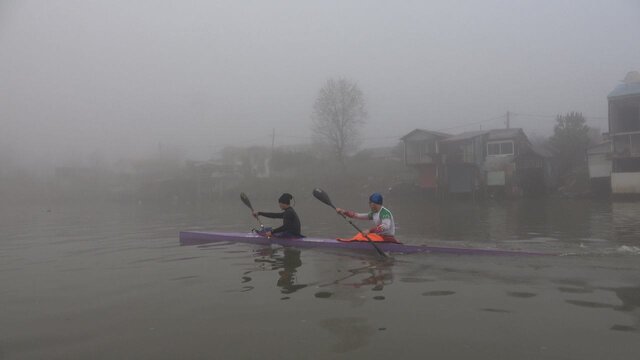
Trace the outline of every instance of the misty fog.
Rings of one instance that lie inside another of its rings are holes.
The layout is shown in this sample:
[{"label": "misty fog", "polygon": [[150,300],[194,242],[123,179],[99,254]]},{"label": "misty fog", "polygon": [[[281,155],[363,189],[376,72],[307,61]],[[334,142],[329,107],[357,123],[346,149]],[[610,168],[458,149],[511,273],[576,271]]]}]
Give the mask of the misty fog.
[{"label": "misty fog", "polygon": [[160,146],[177,148],[189,159],[205,160],[215,156],[225,146],[304,144],[310,142],[311,107],[319,89],[327,78],[344,77],[358,83],[364,94],[369,118],[362,130],[363,148],[395,145],[400,137],[417,127],[458,132],[504,126],[504,113],[512,111],[511,127],[522,127],[530,135],[551,133],[556,114],[581,110],[590,125],[606,131],[607,106],[606,95],[628,71],[640,68],[640,49],[637,45],[639,3],[635,1],[593,2],[475,2],[267,1],[1,1],[0,6],[0,160],[4,168],[50,169],[55,167],[134,159],[153,155]]},{"label": "misty fog", "polygon": [[[408,359],[634,359],[640,351],[640,200],[640,149],[640,1],[312,0],[0,0],[0,359],[387,359],[389,354]],[[354,234],[380,235],[380,251],[368,236],[352,244]]]}]

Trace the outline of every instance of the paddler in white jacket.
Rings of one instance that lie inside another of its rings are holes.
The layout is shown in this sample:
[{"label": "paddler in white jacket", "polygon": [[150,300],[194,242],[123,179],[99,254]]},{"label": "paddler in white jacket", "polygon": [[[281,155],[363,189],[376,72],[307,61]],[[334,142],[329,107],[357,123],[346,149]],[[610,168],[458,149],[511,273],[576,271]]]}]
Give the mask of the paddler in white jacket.
[{"label": "paddler in white jacket", "polygon": [[[395,225],[393,216],[389,210],[383,206],[383,198],[381,194],[376,192],[369,197],[369,202],[370,212],[366,213],[357,213],[339,208],[335,208],[337,212],[351,218],[363,220],[372,220],[375,225],[368,230],[364,230],[363,235],[375,234],[381,237],[383,242],[398,242],[395,236]],[[373,238],[372,241],[376,241]]]}]

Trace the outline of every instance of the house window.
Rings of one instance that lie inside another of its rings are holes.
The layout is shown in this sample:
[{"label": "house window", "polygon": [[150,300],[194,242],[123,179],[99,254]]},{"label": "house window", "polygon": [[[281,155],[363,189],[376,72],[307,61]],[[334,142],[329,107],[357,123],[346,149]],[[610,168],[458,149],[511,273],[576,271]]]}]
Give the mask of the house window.
[{"label": "house window", "polygon": [[474,162],[473,142],[469,144],[466,144],[462,146],[463,156],[462,154],[463,158],[462,161],[465,162],[470,163]]},{"label": "house window", "polygon": [[408,161],[415,161],[419,158],[420,148],[420,144],[416,142],[411,142],[407,141],[405,147],[406,145],[406,157]]},{"label": "house window", "polygon": [[513,141],[504,141],[502,142],[493,142],[487,144],[487,156],[514,155],[514,146]]},{"label": "house window", "polygon": [[621,132],[631,132],[640,131],[640,107],[636,103],[631,105],[620,105],[618,108],[617,115],[612,125],[614,126],[616,133]]},{"label": "house window", "polygon": [[433,141],[425,141],[423,144],[423,150],[422,154],[431,155],[436,153],[435,148],[435,142]]},{"label": "house window", "polygon": [[405,142],[405,161],[410,164],[425,163],[431,162],[436,151],[435,142],[427,140],[420,140],[416,141],[409,141]]}]

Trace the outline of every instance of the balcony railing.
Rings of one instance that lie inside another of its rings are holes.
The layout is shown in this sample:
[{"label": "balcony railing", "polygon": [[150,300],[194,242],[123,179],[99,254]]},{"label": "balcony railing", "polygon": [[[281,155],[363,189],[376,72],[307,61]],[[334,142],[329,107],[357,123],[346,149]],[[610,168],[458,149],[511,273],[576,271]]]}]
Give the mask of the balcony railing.
[{"label": "balcony railing", "polygon": [[407,165],[428,164],[434,163],[437,158],[437,146],[434,142],[419,141],[421,142],[407,142],[405,145],[405,162]]}]

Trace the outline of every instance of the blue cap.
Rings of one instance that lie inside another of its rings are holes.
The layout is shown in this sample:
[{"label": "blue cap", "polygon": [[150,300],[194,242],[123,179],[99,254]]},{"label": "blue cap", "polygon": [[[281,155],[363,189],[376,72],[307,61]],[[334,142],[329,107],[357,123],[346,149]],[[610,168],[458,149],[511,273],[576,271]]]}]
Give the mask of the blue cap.
[{"label": "blue cap", "polygon": [[369,202],[381,205],[383,204],[383,198],[381,194],[376,192],[376,193],[371,194],[369,198]]}]

